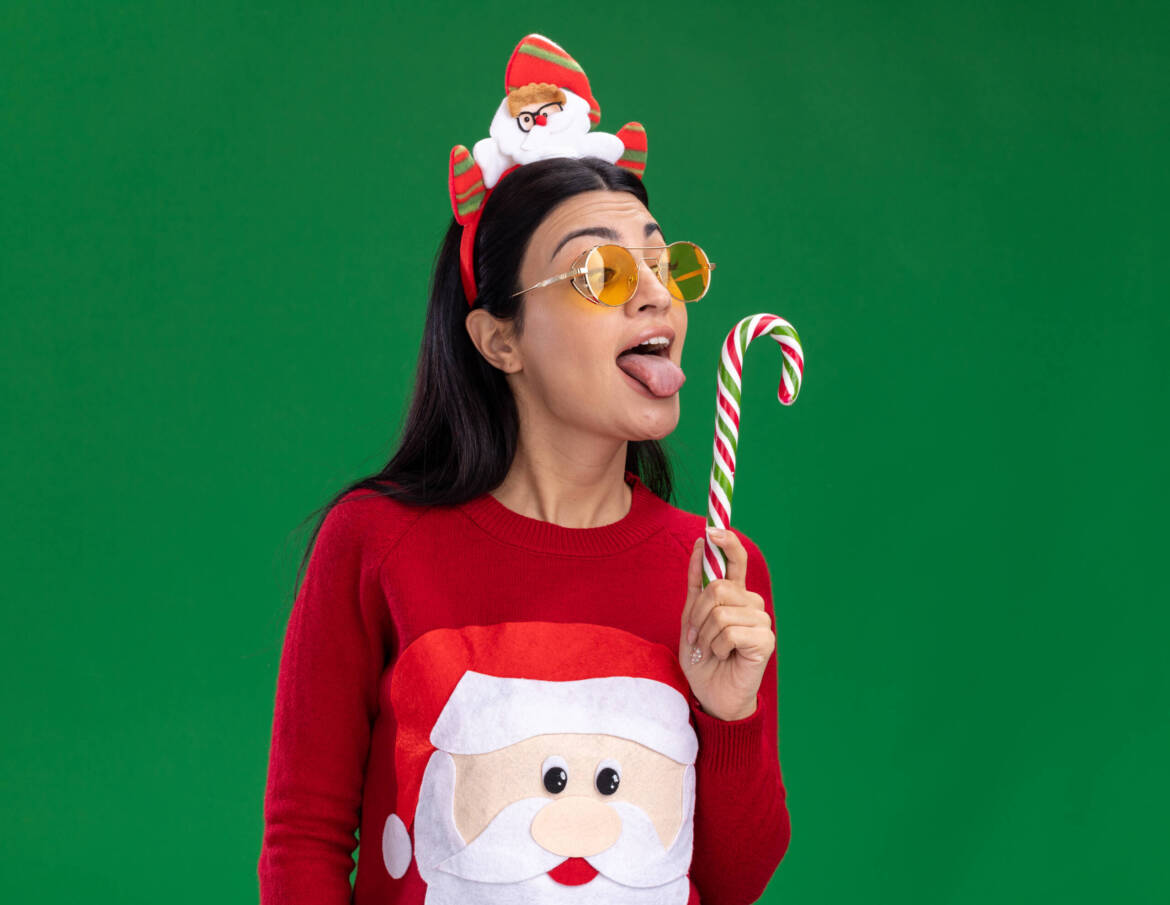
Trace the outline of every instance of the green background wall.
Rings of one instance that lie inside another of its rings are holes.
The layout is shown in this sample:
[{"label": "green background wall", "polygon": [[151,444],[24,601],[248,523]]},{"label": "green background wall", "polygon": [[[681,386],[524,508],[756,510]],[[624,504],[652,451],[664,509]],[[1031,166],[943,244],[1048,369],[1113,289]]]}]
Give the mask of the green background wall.
[{"label": "green background wall", "polygon": [[805,340],[807,381],[795,407],[777,405],[778,349],[755,345],[749,357],[733,523],[758,541],[774,573],[780,657],[780,742],[794,837],[764,901],[810,903],[1166,902],[1170,896],[1166,430],[1170,19],[1164,3],[857,1],[619,6],[178,2],[161,4],[32,2],[0,5],[0,335],[4,438],[0,744],[0,899],[13,902],[253,902],[276,671],[306,517],[346,480],[375,471],[391,454],[412,381],[432,257],[447,222],[446,153],[485,135],[511,47],[529,30],[556,38],[587,68],[610,130],[632,118],[648,126],[650,206],[671,236],[698,239],[720,265],[711,295],[690,310],[682,423],[672,438],[682,508],[704,512],[718,343],[738,317],[767,310],[791,319]]}]

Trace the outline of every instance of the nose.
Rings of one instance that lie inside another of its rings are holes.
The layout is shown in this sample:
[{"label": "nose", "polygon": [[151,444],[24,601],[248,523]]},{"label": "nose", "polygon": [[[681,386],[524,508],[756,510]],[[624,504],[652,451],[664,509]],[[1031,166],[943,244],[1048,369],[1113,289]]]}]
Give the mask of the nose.
[{"label": "nose", "polygon": [[634,313],[631,308],[635,311],[640,311],[644,308],[660,309],[669,310],[674,299],[645,259],[639,261],[639,274],[638,287],[634,296],[625,306],[629,313]]},{"label": "nose", "polygon": [[544,126],[547,124],[547,115],[542,113],[534,115],[534,121],[535,125]]}]

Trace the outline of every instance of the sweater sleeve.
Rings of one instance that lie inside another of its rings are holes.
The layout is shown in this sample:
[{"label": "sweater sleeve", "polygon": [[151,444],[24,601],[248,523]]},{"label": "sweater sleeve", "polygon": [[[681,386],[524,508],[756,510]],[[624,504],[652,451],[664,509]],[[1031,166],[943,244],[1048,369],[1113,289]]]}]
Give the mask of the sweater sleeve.
[{"label": "sweater sleeve", "polygon": [[326,512],[288,622],[278,674],[264,810],[265,825],[258,867],[261,905],[342,905],[351,901],[350,881],[372,723],[377,713],[379,680],[392,634],[388,609],[379,585],[377,551],[363,525],[364,506],[344,499]]},{"label": "sweater sleeve", "polygon": [[[757,694],[757,711],[741,720],[725,721],[704,712],[691,694],[691,709],[700,743],[696,765],[696,791],[694,853],[690,874],[704,905],[745,905],[759,899],[789,846],[790,822],[778,753],[778,639]],[[775,619],[769,570],[756,544],[736,530],[748,553],[746,588],[761,595],[775,630]]]}]

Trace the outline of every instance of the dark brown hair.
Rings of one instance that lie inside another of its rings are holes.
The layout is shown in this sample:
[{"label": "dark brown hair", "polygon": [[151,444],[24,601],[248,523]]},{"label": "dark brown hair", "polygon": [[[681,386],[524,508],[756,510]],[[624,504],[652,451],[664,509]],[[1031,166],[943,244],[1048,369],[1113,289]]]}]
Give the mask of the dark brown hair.
[{"label": "dark brown hair", "polygon": [[[519,423],[515,401],[503,373],[484,359],[467,334],[464,322],[469,309],[460,278],[459,249],[462,227],[452,219],[436,259],[412,399],[397,450],[380,472],[347,484],[316,512],[321,514],[299,565],[298,586],[321,524],[330,509],[351,490],[367,489],[412,505],[459,504],[494,489],[505,479],[516,450]],[[498,183],[486,201],[475,239],[475,273],[479,294],[475,304],[501,319],[511,319],[518,334],[523,332],[524,295],[516,296],[520,264],[530,238],[553,207],[576,194],[602,189],[630,192],[648,207],[648,196],[640,178],[625,169],[596,158],[554,158],[519,167]],[[657,440],[629,441],[625,466],[659,497],[670,502],[673,496],[672,469],[665,449]]]}]

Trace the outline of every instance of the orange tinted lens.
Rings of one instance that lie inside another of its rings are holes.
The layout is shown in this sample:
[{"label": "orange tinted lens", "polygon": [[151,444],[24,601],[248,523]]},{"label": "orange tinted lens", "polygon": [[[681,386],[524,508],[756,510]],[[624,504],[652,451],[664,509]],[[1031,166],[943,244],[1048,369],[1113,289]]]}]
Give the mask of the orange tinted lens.
[{"label": "orange tinted lens", "polygon": [[701,298],[708,289],[710,277],[710,266],[706,255],[698,246],[690,242],[677,242],[668,246],[663,252],[659,262],[658,275],[672,296],[681,301],[695,301]]},{"label": "orange tinted lens", "polygon": [[624,247],[613,245],[604,245],[592,250],[587,257],[585,264],[586,269],[585,280],[593,297],[603,304],[610,306],[620,306],[631,298],[636,288],[638,279],[637,266],[633,256]]}]

